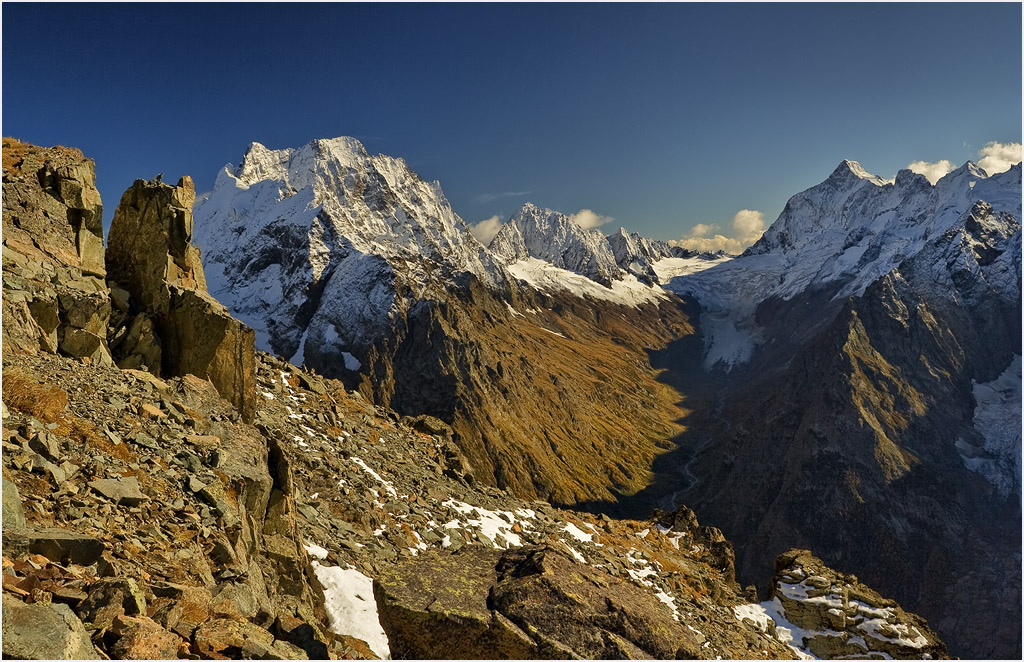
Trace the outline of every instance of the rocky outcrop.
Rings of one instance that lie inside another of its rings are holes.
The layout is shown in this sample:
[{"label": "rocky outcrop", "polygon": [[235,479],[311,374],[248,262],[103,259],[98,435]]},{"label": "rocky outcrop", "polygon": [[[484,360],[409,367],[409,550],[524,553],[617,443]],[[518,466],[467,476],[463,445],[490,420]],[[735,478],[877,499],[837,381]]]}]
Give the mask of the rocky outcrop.
[{"label": "rocky outcrop", "polygon": [[146,367],[154,374],[180,375],[193,374],[211,380],[221,395],[234,404],[248,421],[253,418],[255,403],[254,378],[254,333],[232,317],[206,290],[206,283],[198,249],[192,245],[194,186],[190,178],[184,177],[173,187],[158,181],[137,180],[124,195],[115,213],[108,238],[107,259],[111,279],[121,284],[130,295],[132,317],[115,345],[121,367]]},{"label": "rocky outcrop", "polygon": [[818,658],[834,658],[848,656],[863,657],[881,653],[896,659],[936,659],[948,657],[945,646],[923,619],[902,609],[897,603],[883,597],[857,580],[856,576],[835,572],[808,551],[795,549],[777,557],[772,596],[787,621],[806,632],[802,638],[803,647]]},{"label": "rocky outcrop", "polygon": [[89,359],[102,364],[111,364],[111,358],[106,339],[106,332],[111,313],[110,297],[105,281],[102,227],[102,205],[95,183],[94,163],[77,149],[57,147],[47,149],[3,138],[3,339],[5,351],[34,353],[41,350]]}]

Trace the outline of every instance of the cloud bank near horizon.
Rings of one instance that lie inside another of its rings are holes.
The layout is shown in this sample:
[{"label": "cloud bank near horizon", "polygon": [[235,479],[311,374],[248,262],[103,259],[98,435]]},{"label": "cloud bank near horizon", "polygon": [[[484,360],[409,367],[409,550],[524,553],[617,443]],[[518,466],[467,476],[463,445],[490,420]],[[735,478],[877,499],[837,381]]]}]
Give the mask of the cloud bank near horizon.
[{"label": "cloud bank near horizon", "polygon": [[717,224],[697,224],[682,238],[678,240],[669,240],[669,244],[690,250],[712,252],[721,250],[727,253],[736,254],[740,253],[759,239],[766,229],[764,214],[758,210],[742,209],[734,215],[731,225],[732,232],[728,236],[723,233],[723,229]]}]

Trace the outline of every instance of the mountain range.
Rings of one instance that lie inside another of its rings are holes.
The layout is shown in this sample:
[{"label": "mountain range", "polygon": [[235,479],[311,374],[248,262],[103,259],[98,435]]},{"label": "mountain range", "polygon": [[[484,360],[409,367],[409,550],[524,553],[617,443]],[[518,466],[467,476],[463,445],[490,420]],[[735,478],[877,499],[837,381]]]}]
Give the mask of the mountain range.
[{"label": "mountain range", "polygon": [[[905,169],[889,181],[868,173],[856,162],[844,160],[824,182],[792,197],[775,223],[741,256],[694,253],[621,230],[609,236],[575,225],[567,215],[526,203],[507,220],[486,248],[476,240],[435,183],[424,182],[399,159],[369,155],[356,140],[340,137],[280,151],[253,144],[238,165],[224,167],[212,192],[196,204],[196,241],[203,251],[211,291],[256,332],[258,347],[338,379],[404,414],[432,414],[449,422],[479,481],[566,506],[626,514],[682,499],[737,541],[739,574],[752,578],[786,547],[799,544],[870,579],[931,619],[962,654],[1007,656],[1018,652],[1020,452],[1020,164],[991,177],[971,161],[934,183]],[[985,604],[991,617],[965,612],[962,604]]]},{"label": "mountain range", "polygon": [[106,239],[92,161],[76,150],[4,141],[4,654],[21,657],[326,657],[739,657],[958,656],[1019,658],[1021,578],[1021,164],[991,176],[970,161],[935,183],[906,170],[887,181],[846,160],[823,182],[792,197],[775,223],[742,255],[697,253],[621,230],[608,235],[582,228],[567,215],[527,203],[509,217],[486,247],[477,240],[434,182],[425,182],[400,159],[370,154],[353,138],[336,138],[276,151],[255,143],[198,198],[191,179],[138,181],[123,195]]}]

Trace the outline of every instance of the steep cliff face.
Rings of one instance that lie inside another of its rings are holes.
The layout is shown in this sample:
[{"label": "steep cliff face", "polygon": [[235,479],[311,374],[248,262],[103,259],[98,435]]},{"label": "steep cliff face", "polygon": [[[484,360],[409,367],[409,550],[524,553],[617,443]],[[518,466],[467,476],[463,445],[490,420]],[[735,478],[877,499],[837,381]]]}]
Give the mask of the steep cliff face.
[{"label": "steep cliff face", "polygon": [[60,147],[45,149],[4,137],[3,142],[3,270],[6,293],[3,302],[3,334],[5,351],[36,353],[41,349],[109,364],[111,359],[106,340],[106,327],[111,314],[110,296],[105,281],[102,229],[102,205],[95,184],[94,164],[77,149]]}]

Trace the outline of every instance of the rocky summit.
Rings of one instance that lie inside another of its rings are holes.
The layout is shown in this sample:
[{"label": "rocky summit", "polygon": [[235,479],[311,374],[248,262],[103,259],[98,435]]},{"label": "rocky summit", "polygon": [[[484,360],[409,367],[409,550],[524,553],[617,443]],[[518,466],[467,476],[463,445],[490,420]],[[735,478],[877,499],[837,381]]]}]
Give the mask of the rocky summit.
[{"label": "rocky summit", "polygon": [[[734,546],[719,529],[699,523],[695,513],[681,504],[634,520],[556,507],[479,479],[481,463],[449,422],[431,414],[403,415],[344,382],[255,349],[254,334],[206,292],[203,264],[193,242],[193,182],[138,181],[122,196],[103,251],[93,164],[74,149],[37,147],[4,139],[3,180],[3,655],[26,659],[106,659],[650,658],[943,657],[946,649],[923,620],[802,550],[781,555],[770,596],[737,584]],[[523,327],[517,333],[535,343],[571,343],[566,334]],[[532,295],[516,304],[565,302],[569,316],[586,317],[571,298]],[[496,304],[475,322],[493,326],[496,312],[516,309]],[[624,328],[621,322],[594,322],[592,334]],[[537,325],[573,319],[533,313]],[[443,313],[435,312],[438,328],[453,333]],[[409,376],[392,367],[394,381]]]}]

